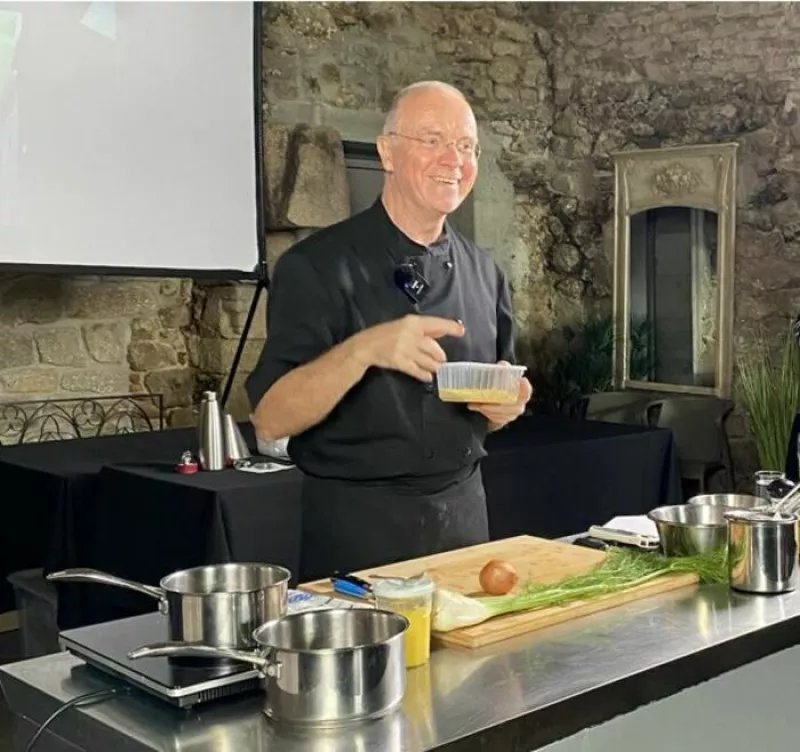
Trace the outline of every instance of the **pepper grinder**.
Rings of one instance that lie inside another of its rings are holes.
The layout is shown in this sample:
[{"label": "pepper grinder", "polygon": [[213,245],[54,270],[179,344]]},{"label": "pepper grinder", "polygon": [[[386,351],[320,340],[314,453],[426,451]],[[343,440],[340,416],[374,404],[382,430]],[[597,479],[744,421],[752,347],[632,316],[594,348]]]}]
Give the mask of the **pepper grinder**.
[{"label": "pepper grinder", "polygon": [[203,470],[217,471],[225,468],[225,455],[223,425],[221,410],[217,398],[216,391],[205,391],[200,406],[199,439],[199,455],[200,465]]}]

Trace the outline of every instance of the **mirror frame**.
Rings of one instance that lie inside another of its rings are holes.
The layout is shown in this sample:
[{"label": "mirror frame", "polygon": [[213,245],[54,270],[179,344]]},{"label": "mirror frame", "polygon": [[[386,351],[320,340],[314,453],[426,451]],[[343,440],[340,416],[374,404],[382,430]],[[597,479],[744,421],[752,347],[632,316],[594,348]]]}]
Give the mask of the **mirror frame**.
[{"label": "mirror frame", "polygon": [[[613,380],[615,388],[729,397],[732,390],[734,247],[735,239],[738,143],[727,143],[618,152],[610,154],[615,170],[613,307]],[[630,217],[640,212],[661,207],[684,207],[714,211],[717,215],[718,335],[715,382],[713,387],[706,387],[635,380],[630,378],[629,367],[630,318]]]}]

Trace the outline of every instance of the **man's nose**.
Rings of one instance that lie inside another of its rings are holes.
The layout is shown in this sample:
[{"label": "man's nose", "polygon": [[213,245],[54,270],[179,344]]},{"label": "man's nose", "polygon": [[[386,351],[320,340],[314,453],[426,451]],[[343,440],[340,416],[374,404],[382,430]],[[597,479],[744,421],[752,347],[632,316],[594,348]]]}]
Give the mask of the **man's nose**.
[{"label": "man's nose", "polygon": [[450,164],[455,164],[460,165],[464,162],[464,157],[458,149],[455,142],[451,142],[444,145],[440,158]]}]

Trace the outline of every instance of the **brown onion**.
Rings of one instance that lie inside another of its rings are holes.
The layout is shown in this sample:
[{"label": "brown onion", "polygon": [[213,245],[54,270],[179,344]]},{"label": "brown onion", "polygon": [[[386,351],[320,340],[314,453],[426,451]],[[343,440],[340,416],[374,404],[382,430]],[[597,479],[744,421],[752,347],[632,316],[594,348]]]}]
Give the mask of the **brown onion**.
[{"label": "brown onion", "polygon": [[511,591],[513,587],[517,584],[519,578],[517,572],[511,564],[505,561],[494,559],[486,563],[480,573],[479,578],[481,589],[486,593],[492,595],[504,595]]}]

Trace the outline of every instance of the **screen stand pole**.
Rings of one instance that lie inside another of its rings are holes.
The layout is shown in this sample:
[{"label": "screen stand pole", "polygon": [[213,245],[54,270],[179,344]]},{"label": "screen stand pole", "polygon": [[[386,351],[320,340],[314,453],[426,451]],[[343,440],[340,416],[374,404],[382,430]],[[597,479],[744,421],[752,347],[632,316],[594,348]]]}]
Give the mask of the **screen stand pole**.
[{"label": "screen stand pole", "polygon": [[232,364],[223,392],[221,399],[221,405],[223,410],[227,402],[241,358],[258,305],[262,290],[266,292],[267,288],[266,278],[260,276],[257,281],[252,300],[247,316],[243,330],[239,340]]}]

